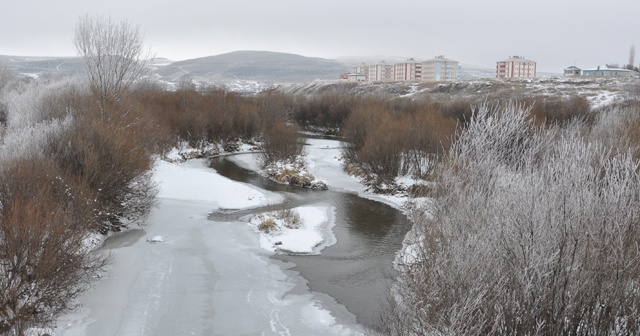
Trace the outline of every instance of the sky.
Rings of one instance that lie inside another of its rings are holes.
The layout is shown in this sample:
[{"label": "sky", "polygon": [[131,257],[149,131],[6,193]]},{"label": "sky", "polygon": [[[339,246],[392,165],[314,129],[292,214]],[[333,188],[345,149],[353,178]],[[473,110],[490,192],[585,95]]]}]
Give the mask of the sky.
[{"label": "sky", "polygon": [[637,50],[634,64],[640,65],[640,0],[539,0],[533,1],[511,0],[280,0],[63,0],[59,1],[41,0],[6,1],[0,16],[0,55],[37,56],[74,56],[73,35],[78,18],[83,15],[99,15],[117,20],[126,20],[144,31],[146,43],[156,56],[176,61],[221,54],[238,50],[260,50],[284,52],[322,58],[360,57],[364,60],[390,58],[425,60],[441,55],[467,65],[493,68],[497,62],[515,54],[537,62],[539,71],[560,73],[566,67],[572,65],[588,68],[614,63],[627,65],[632,44]]}]

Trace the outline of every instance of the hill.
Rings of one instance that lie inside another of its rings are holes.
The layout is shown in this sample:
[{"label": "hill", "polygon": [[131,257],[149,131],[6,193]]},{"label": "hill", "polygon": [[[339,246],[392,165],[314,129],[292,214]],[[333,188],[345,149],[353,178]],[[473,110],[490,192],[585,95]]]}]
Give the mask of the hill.
[{"label": "hill", "polygon": [[183,76],[187,76],[197,81],[207,80],[217,82],[226,82],[240,80],[249,80],[263,82],[280,83],[284,82],[295,83],[307,82],[319,79],[323,80],[339,78],[340,74],[348,71],[348,67],[338,61],[285,53],[262,51],[236,51],[230,53],[175,62],[163,67],[158,68],[156,72],[162,79],[171,82],[176,81]]},{"label": "hill", "polygon": [[10,56],[0,55],[0,62],[5,64],[18,73],[33,76],[35,77],[46,74],[69,75],[73,76],[82,73],[83,67],[81,60],[76,57],[40,57],[18,56]]}]

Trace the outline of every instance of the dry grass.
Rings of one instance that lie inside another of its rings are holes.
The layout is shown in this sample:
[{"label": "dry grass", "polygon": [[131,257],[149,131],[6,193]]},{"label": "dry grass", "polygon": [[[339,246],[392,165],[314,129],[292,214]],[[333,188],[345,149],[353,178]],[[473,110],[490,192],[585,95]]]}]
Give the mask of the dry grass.
[{"label": "dry grass", "polygon": [[295,210],[291,209],[285,209],[277,211],[276,216],[279,219],[283,221],[283,225],[287,228],[292,229],[298,229],[302,224],[300,216]]},{"label": "dry grass", "polygon": [[268,234],[275,232],[278,228],[278,227],[274,219],[269,217],[260,222],[261,223],[257,226],[258,230]]}]

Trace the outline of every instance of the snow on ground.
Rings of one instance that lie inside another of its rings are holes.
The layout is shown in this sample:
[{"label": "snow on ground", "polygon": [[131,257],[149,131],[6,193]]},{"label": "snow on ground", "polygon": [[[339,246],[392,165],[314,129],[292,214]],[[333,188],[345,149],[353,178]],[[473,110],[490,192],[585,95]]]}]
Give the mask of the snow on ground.
[{"label": "snow on ground", "polygon": [[[261,247],[271,252],[282,251],[303,254],[319,254],[321,250],[336,243],[336,238],[332,230],[335,225],[334,213],[335,209],[333,207],[321,206],[304,206],[290,209],[299,216],[300,225],[296,228],[289,228],[283,219],[279,218],[277,212],[269,212],[255,216],[250,219],[249,223],[260,236],[260,243]],[[275,227],[269,230],[260,229],[260,224],[270,220],[274,222]]]},{"label": "snow on ground", "polygon": [[154,180],[159,186],[158,197],[206,203],[213,205],[212,210],[221,209],[247,209],[282,202],[283,198],[277,194],[258,189],[250,185],[236,182],[219,175],[213,169],[208,167],[205,159],[195,159],[180,163],[174,163],[158,160],[154,168]]},{"label": "snow on ground", "polygon": [[592,97],[589,97],[589,101],[593,109],[597,109],[611,105],[617,101],[623,100],[620,94],[621,93],[606,91],[604,91],[599,93]]},{"label": "snow on ground", "polygon": [[347,174],[342,168],[342,151],[340,141],[323,139],[307,139],[307,145],[305,149],[307,152],[307,165],[310,172],[319,180],[326,181],[330,188],[335,190],[355,193],[362,197],[382,202],[401,210],[408,197],[404,196],[384,195],[374,194],[366,190],[366,187],[355,177]]}]

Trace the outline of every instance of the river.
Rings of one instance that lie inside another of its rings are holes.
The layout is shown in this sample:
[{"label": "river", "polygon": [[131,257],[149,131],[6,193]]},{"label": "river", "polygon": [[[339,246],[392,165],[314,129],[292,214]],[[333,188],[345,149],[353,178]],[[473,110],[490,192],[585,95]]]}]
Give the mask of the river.
[{"label": "river", "polygon": [[[211,161],[211,165],[219,174],[240,182],[248,183],[266,190],[285,193],[285,202],[277,208],[290,208],[306,205],[327,205],[336,208],[336,224],[333,229],[338,243],[324,249],[320,255],[275,254],[272,259],[290,262],[296,265],[292,270],[298,271],[308,282],[311,290],[328,294],[357,316],[358,321],[368,327],[373,326],[380,303],[385,300],[390,280],[389,276],[393,270],[392,265],[396,253],[402,246],[402,241],[410,226],[406,216],[396,209],[384,203],[360,197],[354,193],[343,191],[321,191],[287,187],[272,182],[254,172],[240,167],[227,158],[221,157]],[[236,215],[236,219],[249,213],[259,213],[253,210]],[[214,213],[210,218],[214,221],[217,217]]]},{"label": "river", "polygon": [[[339,141],[310,139],[307,148],[312,173],[331,184],[329,191],[312,191],[275,184],[246,168],[247,154],[211,160],[209,168],[203,160],[193,160],[179,165],[159,164],[160,185],[159,206],[151,213],[148,226],[109,237],[101,251],[111,253],[113,261],[89,290],[78,301],[79,309],[58,318],[56,335],[361,335],[374,322],[376,313],[387,292],[393,259],[409,227],[406,217],[399,211],[384,203],[362,197],[365,188],[339,168]],[[335,224],[333,228],[337,243],[322,250],[320,255],[275,254],[261,248],[257,235],[245,222],[247,215],[278,207],[296,207],[301,205],[326,206],[335,208]],[[165,238],[163,242],[151,243],[147,239],[159,236]],[[235,208],[239,211],[223,211]]]}]

